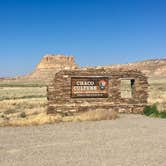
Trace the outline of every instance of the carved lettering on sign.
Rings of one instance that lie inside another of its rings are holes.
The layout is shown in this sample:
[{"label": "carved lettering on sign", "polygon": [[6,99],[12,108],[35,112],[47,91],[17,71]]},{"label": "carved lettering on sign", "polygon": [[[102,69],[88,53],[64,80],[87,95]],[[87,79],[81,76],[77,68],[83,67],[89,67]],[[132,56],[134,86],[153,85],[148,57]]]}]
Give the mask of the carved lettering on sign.
[{"label": "carved lettering on sign", "polygon": [[108,96],[108,77],[72,77],[71,80],[71,97],[76,98],[84,98],[88,97],[93,98],[107,98]]}]

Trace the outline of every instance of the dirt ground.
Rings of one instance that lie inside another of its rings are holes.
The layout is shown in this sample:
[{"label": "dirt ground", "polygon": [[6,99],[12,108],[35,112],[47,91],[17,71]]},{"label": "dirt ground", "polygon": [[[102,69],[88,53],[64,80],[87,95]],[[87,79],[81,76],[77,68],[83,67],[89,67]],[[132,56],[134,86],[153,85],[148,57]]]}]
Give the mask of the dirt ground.
[{"label": "dirt ground", "polygon": [[0,127],[0,165],[3,166],[74,166],[140,166],[165,166],[166,162],[165,158],[166,152],[166,119],[150,118],[140,115],[124,115],[122,114],[119,119],[114,120],[85,122],[70,122],[39,126],[19,127]]}]

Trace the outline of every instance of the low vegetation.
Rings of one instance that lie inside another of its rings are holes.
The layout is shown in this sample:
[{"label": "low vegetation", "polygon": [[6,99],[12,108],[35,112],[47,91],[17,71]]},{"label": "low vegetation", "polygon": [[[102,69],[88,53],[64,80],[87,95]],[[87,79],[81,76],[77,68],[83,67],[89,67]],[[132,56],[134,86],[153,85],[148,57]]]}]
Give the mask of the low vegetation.
[{"label": "low vegetation", "polygon": [[13,126],[35,125],[50,123],[61,122],[76,121],[97,120],[116,119],[117,117],[117,113],[112,111],[95,110],[93,111],[86,112],[80,113],[76,115],[65,116],[61,114],[57,114],[56,116],[47,115],[46,110],[47,103],[46,94],[46,87],[42,86],[25,86],[25,84],[19,87],[18,84],[15,86],[0,86],[0,126],[12,125]]},{"label": "low vegetation", "polygon": [[0,123],[0,126],[19,126],[36,125],[47,124],[63,122],[75,122],[88,121],[105,120],[110,120],[118,118],[118,113],[114,111],[113,111],[95,110],[93,111],[85,112],[74,115],[66,116],[61,115],[63,114],[51,115],[47,115],[46,112],[30,115],[28,116],[24,113],[26,112],[22,112],[19,117],[10,119],[8,118],[4,118],[3,122]]},{"label": "low vegetation", "polygon": [[147,116],[153,117],[166,118],[166,111],[159,112],[157,108],[157,106],[158,105],[154,104],[151,106],[146,106],[144,110],[144,114]]},{"label": "low vegetation", "polygon": [[5,100],[13,100],[20,99],[39,98],[46,98],[46,87],[31,87],[27,86],[29,87],[0,87],[0,101]]},{"label": "low vegetation", "polygon": [[29,85],[24,84],[19,86],[19,84],[14,84],[12,85],[8,84],[5,86],[4,84],[0,84],[0,126],[14,124],[18,125],[26,122],[27,124],[27,120],[33,117],[42,113],[46,113],[46,106],[47,102],[46,95],[46,87],[39,85],[34,85],[36,84],[31,85],[27,84]]},{"label": "low vegetation", "polygon": [[91,121],[106,120],[110,120],[118,118],[118,113],[115,111],[111,110],[107,110],[97,109],[98,110],[93,110],[84,112],[78,113],[74,115],[68,116],[61,116],[63,117],[62,121]]},{"label": "low vegetation", "polygon": [[0,87],[46,87],[46,84],[45,84],[41,82],[30,82],[32,83],[26,82],[14,82],[10,81],[12,82],[0,82]]},{"label": "low vegetation", "polygon": [[[1,82],[0,87],[0,126],[12,125],[13,126],[32,125],[36,125],[48,123],[75,121],[99,120],[115,119],[119,116],[116,112],[112,111],[96,110],[92,110],[88,112],[83,112],[76,115],[72,115],[68,116],[60,114],[58,114],[55,116],[47,115],[46,112],[47,103],[46,92],[46,86],[41,84],[33,83],[11,83],[3,84]],[[150,80],[149,97],[149,102],[152,106],[145,107],[144,114],[151,117],[155,117],[166,118],[166,80],[165,79],[161,80]],[[154,103],[158,103],[154,105]]]}]

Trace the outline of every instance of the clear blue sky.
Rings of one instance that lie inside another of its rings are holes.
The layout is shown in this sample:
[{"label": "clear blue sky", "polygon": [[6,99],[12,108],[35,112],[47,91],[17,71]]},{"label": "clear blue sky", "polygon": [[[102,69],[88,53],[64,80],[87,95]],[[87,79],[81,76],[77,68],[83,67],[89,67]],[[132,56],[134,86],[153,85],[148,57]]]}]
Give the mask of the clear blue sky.
[{"label": "clear blue sky", "polygon": [[114,64],[119,63],[125,63],[147,59],[158,58],[166,58],[166,0],[0,0],[0,77],[5,76],[13,76],[27,73],[32,71],[41,58],[48,53],[59,53],[69,55],[74,55],[77,63],[82,66]]}]

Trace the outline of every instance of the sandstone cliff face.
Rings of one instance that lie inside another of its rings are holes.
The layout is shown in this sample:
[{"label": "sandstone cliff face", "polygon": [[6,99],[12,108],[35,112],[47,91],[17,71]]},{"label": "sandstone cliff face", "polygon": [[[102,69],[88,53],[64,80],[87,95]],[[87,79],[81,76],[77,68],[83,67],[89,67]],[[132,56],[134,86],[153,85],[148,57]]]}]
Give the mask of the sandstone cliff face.
[{"label": "sandstone cliff face", "polygon": [[70,56],[60,55],[51,55],[47,54],[49,55],[44,56],[38,65],[37,64],[36,70],[45,69],[57,69],[55,70],[73,69],[77,68],[77,66],[74,61],[74,57]]},{"label": "sandstone cliff face", "polygon": [[74,57],[72,56],[68,56],[52,54],[47,54],[49,55],[44,56],[37,66],[36,66],[35,70],[31,73],[23,77],[22,78],[22,79],[26,79],[30,81],[30,80],[41,81],[46,82],[46,83],[50,81],[58,71],[63,70],[69,70],[78,68],[79,67],[75,64]]}]

